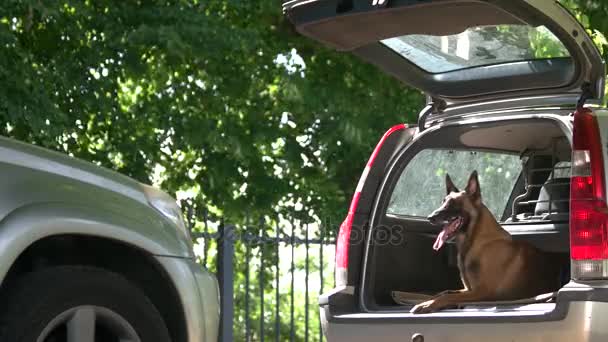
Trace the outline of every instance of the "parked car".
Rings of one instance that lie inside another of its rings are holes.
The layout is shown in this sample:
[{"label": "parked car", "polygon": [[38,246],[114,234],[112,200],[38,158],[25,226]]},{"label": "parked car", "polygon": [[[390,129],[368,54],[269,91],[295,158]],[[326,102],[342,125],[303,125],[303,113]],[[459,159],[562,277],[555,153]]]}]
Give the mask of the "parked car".
[{"label": "parked car", "polygon": [[[338,50],[351,52],[428,95],[428,105],[421,110],[417,125],[398,124],[386,132],[371,155],[358,184],[347,216],[340,228],[336,256],[336,287],[319,298],[323,331],[329,341],[601,341],[608,337],[608,326],[604,325],[608,309],[608,210],[606,199],[608,136],[608,111],[600,107],[604,94],[605,63],[587,32],[565,8],[553,0],[503,0],[489,1],[449,0],[296,0],[284,2],[284,11],[300,33]],[[461,288],[454,244],[436,253],[431,246],[440,230],[425,219],[445,196],[445,172],[462,188],[473,169],[479,172],[483,202],[514,239],[526,240],[542,250],[566,257],[559,280],[563,284],[556,297],[547,302],[480,304],[426,314],[410,314],[411,305],[397,302],[393,291],[434,294],[444,290]]]},{"label": "parked car", "polygon": [[0,341],[21,342],[65,342],[122,341],[187,342],[216,341],[219,317],[219,294],[216,278],[195,262],[192,243],[176,201],[164,192],[98,166],[54,152],[5,138],[0,138],[0,166],[2,170],[0,204]]}]

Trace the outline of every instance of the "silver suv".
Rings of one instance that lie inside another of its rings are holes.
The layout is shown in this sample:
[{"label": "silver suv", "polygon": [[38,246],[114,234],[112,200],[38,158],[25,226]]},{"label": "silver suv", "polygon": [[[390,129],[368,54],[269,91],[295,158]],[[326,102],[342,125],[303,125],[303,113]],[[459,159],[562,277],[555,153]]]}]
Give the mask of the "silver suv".
[{"label": "silver suv", "polygon": [[[606,200],[608,137],[608,111],[597,106],[603,100],[605,68],[601,55],[584,29],[566,9],[553,0],[295,0],[284,3],[284,11],[301,33],[338,50],[349,51],[428,95],[428,105],[421,111],[416,126],[396,125],[383,136],[365,167],[338,236],[336,256],[336,288],[320,297],[322,326],[328,341],[604,341],[608,335],[605,318],[608,314],[608,208]],[[469,303],[428,314],[411,314],[410,309],[422,298],[446,290],[461,289],[455,245],[449,243],[436,253],[432,247],[439,230],[425,219],[445,196],[445,173],[449,173],[460,187],[474,169],[479,172],[483,201],[513,239],[526,241],[561,260],[560,291],[518,301]]]},{"label": "silver suv", "polygon": [[100,341],[183,342],[216,341],[219,316],[217,279],[195,262],[191,239],[175,200],[165,193],[103,168],[53,152],[5,138],[0,138],[0,163],[2,168],[0,210],[0,341],[15,342],[88,342]]}]

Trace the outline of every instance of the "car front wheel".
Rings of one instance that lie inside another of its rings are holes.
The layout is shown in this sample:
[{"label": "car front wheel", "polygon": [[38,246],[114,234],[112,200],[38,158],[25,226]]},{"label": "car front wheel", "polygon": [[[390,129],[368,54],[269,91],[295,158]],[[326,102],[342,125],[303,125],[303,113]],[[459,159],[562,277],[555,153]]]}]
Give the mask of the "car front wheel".
[{"label": "car front wheel", "polygon": [[97,268],[74,266],[60,266],[27,274],[9,286],[7,290],[2,292],[0,319],[0,341],[26,342],[170,342],[169,333],[159,312],[141,290],[120,275]]}]

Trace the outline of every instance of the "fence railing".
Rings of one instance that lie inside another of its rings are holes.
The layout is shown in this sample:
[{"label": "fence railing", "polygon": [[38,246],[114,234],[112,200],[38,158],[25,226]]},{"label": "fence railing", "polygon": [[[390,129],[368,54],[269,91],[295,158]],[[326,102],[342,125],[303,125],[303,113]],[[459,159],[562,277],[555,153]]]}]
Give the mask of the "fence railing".
[{"label": "fence railing", "polygon": [[201,264],[217,274],[221,293],[221,314],[220,341],[323,341],[317,301],[318,295],[334,285],[333,263],[335,240],[326,232],[334,227],[319,222],[307,223],[286,219],[278,215],[257,220],[256,224],[232,225],[210,216],[207,210],[196,211],[192,205],[186,205],[186,216],[194,239],[197,244],[196,250]]}]

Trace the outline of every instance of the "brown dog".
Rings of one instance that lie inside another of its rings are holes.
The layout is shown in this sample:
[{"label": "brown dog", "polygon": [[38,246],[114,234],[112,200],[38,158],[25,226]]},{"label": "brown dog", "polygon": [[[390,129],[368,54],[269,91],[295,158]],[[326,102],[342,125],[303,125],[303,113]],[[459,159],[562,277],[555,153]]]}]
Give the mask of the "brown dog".
[{"label": "brown dog", "polygon": [[410,311],[414,313],[427,313],[465,302],[512,300],[533,297],[540,294],[557,290],[559,286],[559,268],[543,253],[529,244],[522,241],[513,241],[509,233],[500,226],[492,214],[482,202],[477,172],[475,170],[471,175],[465,190],[461,192],[457,189],[448,175],[446,175],[447,194],[441,207],[433,212],[428,218],[432,224],[443,225],[443,231],[438,235],[433,248],[438,251],[445,242],[454,238],[458,252],[457,262],[464,289],[455,291],[446,291],[439,294],[432,299],[417,305]]}]

